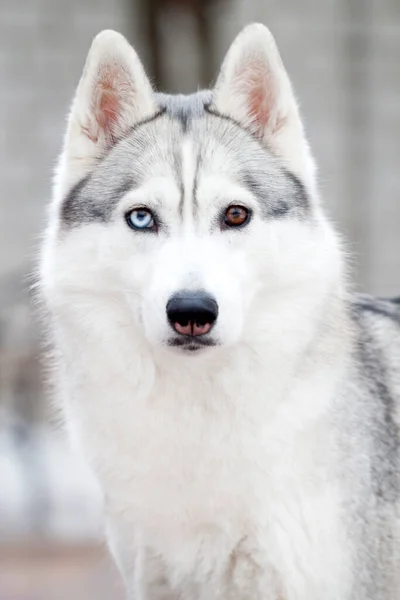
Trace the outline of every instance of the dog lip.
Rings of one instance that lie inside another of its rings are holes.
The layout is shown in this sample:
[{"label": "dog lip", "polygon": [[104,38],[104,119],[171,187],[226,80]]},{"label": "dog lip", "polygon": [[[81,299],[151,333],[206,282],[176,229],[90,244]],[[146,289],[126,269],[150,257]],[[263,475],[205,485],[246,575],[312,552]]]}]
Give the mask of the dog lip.
[{"label": "dog lip", "polygon": [[185,351],[193,352],[204,348],[216,346],[217,344],[215,340],[211,338],[207,338],[191,337],[184,338],[180,337],[173,337],[168,340],[168,346],[181,349]]}]

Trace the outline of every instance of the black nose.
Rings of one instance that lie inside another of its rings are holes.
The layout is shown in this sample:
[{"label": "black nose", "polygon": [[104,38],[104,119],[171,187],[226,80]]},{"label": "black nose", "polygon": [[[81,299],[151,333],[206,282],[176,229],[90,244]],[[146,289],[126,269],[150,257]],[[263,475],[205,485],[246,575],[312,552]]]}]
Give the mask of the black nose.
[{"label": "black nose", "polygon": [[218,316],[218,306],[216,300],[207,293],[200,291],[188,292],[190,291],[182,291],[171,297],[167,304],[166,308],[168,320],[175,331],[180,334],[186,336],[198,336],[207,334],[211,329]]}]

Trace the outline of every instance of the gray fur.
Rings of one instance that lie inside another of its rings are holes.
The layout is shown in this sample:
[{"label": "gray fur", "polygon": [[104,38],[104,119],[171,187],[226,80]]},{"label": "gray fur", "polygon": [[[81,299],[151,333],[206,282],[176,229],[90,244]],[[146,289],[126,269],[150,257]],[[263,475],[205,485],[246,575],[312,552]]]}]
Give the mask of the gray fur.
[{"label": "gray fur", "polygon": [[190,135],[197,149],[197,169],[193,200],[196,206],[196,182],[211,161],[215,146],[222,146],[228,157],[235,165],[235,173],[238,183],[250,190],[258,201],[265,219],[280,218],[309,218],[311,213],[309,198],[304,186],[295,175],[291,173],[253,136],[228,117],[211,111],[208,107],[212,94],[206,90],[189,96],[171,96],[160,94],[156,96],[160,110],[155,116],[137,125],[126,137],[121,140],[100,160],[91,174],[74,186],[62,203],[61,216],[64,225],[71,226],[92,222],[105,222],[111,219],[116,205],[125,193],[144,182],[148,176],[149,166],[159,164],[162,169],[170,167],[174,173],[178,186],[182,188],[180,148],[183,136]]},{"label": "gray fur", "polygon": [[356,295],[351,300],[349,308],[354,327],[353,369],[339,394],[336,426],[342,459],[341,473],[348,496],[348,505],[344,507],[350,537],[356,541],[356,578],[352,597],[356,600],[383,600],[395,598],[394,590],[400,590],[400,555],[399,532],[400,502],[400,372],[399,368],[400,352],[400,306],[396,301],[376,299],[365,295]]},{"label": "gray fur", "polygon": [[391,319],[400,326],[400,298],[386,299],[375,298],[365,294],[359,294],[356,299],[354,306],[355,312],[361,315],[366,312],[390,319]]},{"label": "gray fur", "polygon": [[160,93],[156,96],[159,107],[167,113],[169,117],[180,121],[183,131],[187,131],[191,123],[194,119],[198,119],[204,116],[205,108],[211,103],[212,97],[212,91],[205,90],[194,94],[186,95],[181,94],[173,95],[164,94]]},{"label": "gray fur", "polygon": [[108,178],[107,185],[102,185],[94,175],[90,174],[75,185],[66,196],[62,204],[61,210],[62,220],[64,224],[71,226],[81,223],[98,222],[106,222],[111,217],[111,210],[123,195],[133,188],[134,184],[133,178],[128,175],[119,178],[111,176]]}]

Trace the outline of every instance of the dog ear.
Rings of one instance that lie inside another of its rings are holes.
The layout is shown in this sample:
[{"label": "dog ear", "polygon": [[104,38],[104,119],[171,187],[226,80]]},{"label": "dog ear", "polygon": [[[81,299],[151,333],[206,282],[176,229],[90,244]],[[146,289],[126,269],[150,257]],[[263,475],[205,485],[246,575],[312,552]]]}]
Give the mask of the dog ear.
[{"label": "dog ear", "polygon": [[211,109],[231,118],[258,138],[275,154],[283,159],[289,169],[304,179],[313,178],[314,166],[304,134],[297,105],[289,78],[283,64],[273,36],[265,26],[260,24],[252,24],[243,29],[231,46],[224,61],[214,89]]},{"label": "dog ear", "polygon": [[65,166],[64,172],[67,177],[66,185],[71,185],[86,175],[106,152],[137,123],[149,117],[157,111],[152,88],[137,54],[124,37],[113,31],[106,30],[96,36],[89,51],[83,73],[76,92],[70,115],[63,157]]}]

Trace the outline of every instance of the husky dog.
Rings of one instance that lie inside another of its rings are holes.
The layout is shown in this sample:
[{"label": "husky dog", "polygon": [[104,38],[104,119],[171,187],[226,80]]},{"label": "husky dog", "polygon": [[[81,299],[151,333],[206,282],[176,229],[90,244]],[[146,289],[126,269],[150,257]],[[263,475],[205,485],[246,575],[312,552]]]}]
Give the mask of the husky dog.
[{"label": "husky dog", "polygon": [[64,148],[59,164],[41,268],[42,287],[54,342],[57,381],[69,431],[104,491],[108,543],[125,580],[128,596],[140,600],[395,600],[400,598],[400,473],[399,469],[400,303],[352,295],[347,290],[345,261],[339,238],[323,213],[318,195],[315,166],[304,133],[292,87],[271,34],[262,24],[245,27],[229,50],[213,90],[186,96],[155,94],[134,50],[121,35],[108,30],[95,37],[71,110]]}]

